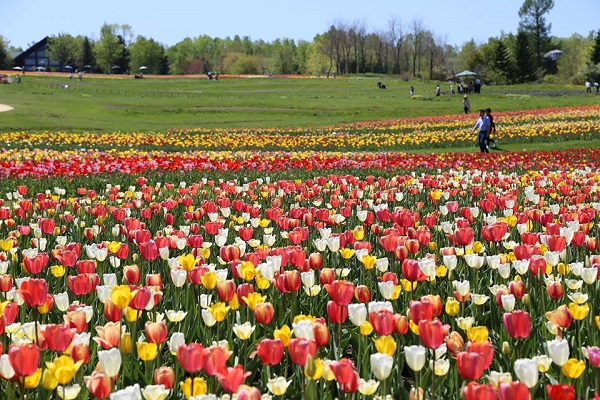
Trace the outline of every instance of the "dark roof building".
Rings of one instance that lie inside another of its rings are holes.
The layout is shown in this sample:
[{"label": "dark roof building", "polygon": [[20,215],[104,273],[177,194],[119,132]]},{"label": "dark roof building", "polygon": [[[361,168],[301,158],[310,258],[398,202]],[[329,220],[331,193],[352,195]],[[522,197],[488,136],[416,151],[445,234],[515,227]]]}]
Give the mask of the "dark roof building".
[{"label": "dark roof building", "polygon": [[48,44],[48,37],[46,37],[18,55],[14,59],[14,65],[17,66],[23,67],[24,70],[47,70],[51,68],[59,70],[60,66],[57,62],[51,61],[47,54]]}]

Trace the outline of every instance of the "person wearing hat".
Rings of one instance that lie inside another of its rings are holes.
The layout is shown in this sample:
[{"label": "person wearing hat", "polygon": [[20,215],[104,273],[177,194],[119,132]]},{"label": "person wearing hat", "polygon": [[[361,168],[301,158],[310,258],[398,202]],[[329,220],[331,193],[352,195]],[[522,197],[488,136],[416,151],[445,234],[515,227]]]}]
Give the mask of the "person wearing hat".
[{"label": "person wearing hat", "polygon": [[464,113],[467,114],[469,113],[470,109],[470,103],[467,95],[464,95],[462,103],[463,105]]}]

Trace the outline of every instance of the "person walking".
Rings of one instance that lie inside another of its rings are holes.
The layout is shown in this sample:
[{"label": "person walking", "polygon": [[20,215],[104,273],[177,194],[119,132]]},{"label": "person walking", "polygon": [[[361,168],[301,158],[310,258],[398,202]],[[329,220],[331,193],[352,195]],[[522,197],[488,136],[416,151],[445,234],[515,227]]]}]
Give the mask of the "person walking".
[{"label": "person walking", "polygon": [[486,144],[486,140],[489,134],[490,126],[490,120],[486,115],[484,109],[479,109],[479,117],[475,125],[472,130],[472,132],[478,131],[478,142],[480,149],[480,153],[489,153],[489,151]]},{"label": "person walking", "polygon": [[464,95],[462,103],[465,115],[466,113],[467,115],[470,111],[470,103],[467,95]]},{"label": "person walking", "polygon": [[492,148],[495,148],[497,145],[497,140],[492,137],[496,132],[496,128],[493,115],[490,113],[492,112],[491,108],[489,108],[485,109],[485,115],[489,118],[490,126],[489,132],[486,140],[486,146],[489,150],[490,145],[493,143]]}]

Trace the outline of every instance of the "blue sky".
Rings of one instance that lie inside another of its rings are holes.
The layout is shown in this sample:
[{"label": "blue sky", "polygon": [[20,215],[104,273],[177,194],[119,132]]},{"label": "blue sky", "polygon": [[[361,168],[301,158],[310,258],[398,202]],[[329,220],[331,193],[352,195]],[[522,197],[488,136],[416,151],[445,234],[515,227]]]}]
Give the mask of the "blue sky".
[{"label": "blue sky", "polygon": [[[387,22],[394,16],[407,26],[414,20],[421,20],[423,25],[449,44],[460,45],[473,38],[478,44],[502,33],[515,32],[518,26],[518,10],[524,0],[475,1],[471,0],[377,0],[373,1],[341,0],[278,0],[238,0],[222,1],[176,0],[116,0],[60,2],[45,0],[0,0],[0,33],[11,45],[24,48],[46,36],[67,33],[98,38],[102,23],[130,24],[135,35],[142,35],[169,46],[187,37],[194,37],[205,34],[214,37],[222,37],[238,35],[269,41],[279,38],[312,40],[316,34],[325,32],[335,22],[365,22],[369,31],[382,31],[387,29]],[[600,28],[600,0],[555,0],[555,8],[547,15],[547,21],[552,22],[552,35],[563,37],[576,33],[584,35]]]}]

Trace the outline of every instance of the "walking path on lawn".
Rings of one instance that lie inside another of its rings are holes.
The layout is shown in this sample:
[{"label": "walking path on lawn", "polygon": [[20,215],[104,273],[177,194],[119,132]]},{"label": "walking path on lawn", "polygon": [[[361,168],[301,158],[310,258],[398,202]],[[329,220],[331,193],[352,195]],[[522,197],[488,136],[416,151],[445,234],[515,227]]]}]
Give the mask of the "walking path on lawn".
[{"label": "walking path on lawn", "polygon": [[0,112],[4,112],[13,110],[13,107],[6,105],[0,104]]}]

